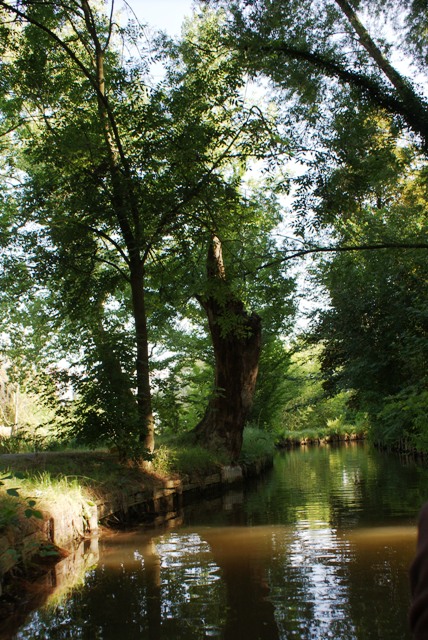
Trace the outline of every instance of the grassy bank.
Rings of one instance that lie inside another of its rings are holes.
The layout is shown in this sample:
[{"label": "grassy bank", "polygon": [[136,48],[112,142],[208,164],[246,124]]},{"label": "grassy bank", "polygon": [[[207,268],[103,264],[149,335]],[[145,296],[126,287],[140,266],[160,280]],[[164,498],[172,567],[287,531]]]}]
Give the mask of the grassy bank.
[{"label": "grassy bank", "polygon": [[[220,453],[216,453],[176,438],[160,441],[153,460],[152,469],[148,472],[134,462],[121,461],[117,455],[106,450],[90,451],[85,450],[43,451],[0,455],[0,531],[9,525],[14,524],[27,515],[34,517],[30,511],[48,510],[51,503],[64,504],[64,508],[69,508],[71,504],[92,504],[131,493],[142,487],[149,489],[156,487],[168,478],[183,479],[190,477],[194,479],[218,472],[220,467],[227,464],[227,458]],[[261,431],[250,429],[246,432],[240,462],[248,463],[273,454],[274,448],[273,437]]]},{"label": "grassy bank", "polygon": [[276,440],[276,446],[281,447],[291,447],[309,444],[323,444],[335,442],[342,442],[365,439],[367,435],[366,430],[362,428],[358,429],[351,425],[344,425],[339,428],[326,428],[314,429],[312,428],[288,431],[285,430],[278,434]]}]

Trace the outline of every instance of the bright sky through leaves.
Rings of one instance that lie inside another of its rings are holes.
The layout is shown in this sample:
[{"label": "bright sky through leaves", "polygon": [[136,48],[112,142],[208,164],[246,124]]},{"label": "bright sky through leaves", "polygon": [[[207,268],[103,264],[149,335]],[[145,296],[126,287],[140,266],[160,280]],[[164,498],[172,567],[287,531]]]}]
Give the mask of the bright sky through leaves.
[{"label": "bright sky through leaves", "polygon": [[128,3],[135,12],[139,20],[143,23],[147,23],[149,26],[165,30],[171,35],[179,35],[184,18],[191,14],[192,4],[192,0],[128,0]]}]

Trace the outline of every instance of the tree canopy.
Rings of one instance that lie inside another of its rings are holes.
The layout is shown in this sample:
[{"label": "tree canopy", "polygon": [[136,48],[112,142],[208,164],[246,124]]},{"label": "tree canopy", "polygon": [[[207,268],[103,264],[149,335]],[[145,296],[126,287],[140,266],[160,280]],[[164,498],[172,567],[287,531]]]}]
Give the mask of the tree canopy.
[{"label": "tree canopy", "polygon": [[[217,15],[207,12],[190,27],[181,43],[161,42],[155,53],[165,64],[165,77],[154,87],[149,84],[148,55],[123,57],[120,46],[135,47],[140,39],[135,27],[117,27],[114,17],[84,0],[78,4],[26,3],[2,3],[4,39],[4,168],[14,186],[3,191],[15,211],[5,221],[6,233],[25,246],[25,255],[12,256],[18,270],[23,264],[28,275],[27,291],[44,301],[47,316],[54,311],[65,354],[72,362],[67,374],[79,393],[73,416],[90,440],[107,438],[122,446],[152,453],[154,428],[150,376],[151,334],[162,336],[162,326],[191,297],[201,301],[217,295],[201,261],[215,236],[236,264],[227,269],[226,296],[245,296],[238,284],[248,249],[254,261],[258,243],[268,252],[267,235],[280,218],[271,186],[257,203],[249,183],[243,184],[247,163],[284,152],[284,144],[273,129],[274,119],[242,98],[243,75],[238,62],[220,40],[222,26]],[[240,330],[222,307],[216,320],[231,337]],[[240,239],[252,244],[237,246],[236,224],[240,226]]]},{"label": "tree canopy", "polygon": [[[269,403],[290,403],[285,388],[295,330],[296,259],[305,256],[313,291],[324,291],[325,304],[314,308],[309,342],[318,344],[323,384],[315,393],[339,394],[355,412],[369,414],[378,441],[423,443],[422,411],[426,393],[425,253],[428,248],[426,158],[428,134],[428,108],[423,83],[426,61],[426,17],[415,0],[406,3],[338,0],[201,2],[177,41],[160,35],[148,42],[138,22],[119,20],[112,3],[0,0],[0,155],[1,337],[5,369],[19,366],[20,379],[50,398],[63,431],[90,444],[115,444],[123,455],[152,458],[156,430],[186,431],[206,446],[226,449],[231,460],[238,458],[245,424],[277,422],[283,414]],[[163,74],[155,81],[151,75],[152,64],[161,65]],[[399,70],[398,55],[404,56],[407,65]]]}]

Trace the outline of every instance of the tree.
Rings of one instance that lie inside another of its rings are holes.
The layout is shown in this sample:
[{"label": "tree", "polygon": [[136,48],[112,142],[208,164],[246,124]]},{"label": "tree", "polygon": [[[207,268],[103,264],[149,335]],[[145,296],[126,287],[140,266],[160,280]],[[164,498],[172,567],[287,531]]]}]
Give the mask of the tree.
[{"label": "tree", "polygon": [[[21,117],[23,104],[34,124],[26,129],[27,139],[21,141],[26,147],[28,180],[23,193],[23,210],[32,211],[47,238],[40,248],[40,253],[46,256],[51,248],[59,246],[66,263],[74,248],[78,247],[80,260],[84,256],[87,262],[96,261],[97,243],[105,241],[116,250],[126,271],[131,293],[136,352],[137,402],[142,447],[150,452],[153,448],[153,422],[149,381],[147,329],[144,282],[144,250],[148,246],[142,239],[142,221],[139,210],[135,172],[130,166],[121,119],[125,115],[118,99],[118,91],[125,90],[130,78],[117,68],[117,55],[112,49],[113,21],[94,11],[86,0],[74,5],[57,6],[47,3],[1,4],[5,20],[3,30],[8,30],[8,42],[14,47],[12,51],[14,68],[6,64],[9,95],[19,94],[21,101],[16,117]],[[112,88],[106,92],[106,78]],[[64,214],[70,217],[65,225]],[[75,188],[80,183],[81,191]]]},{"label": "tree", "polygon": [[[256,1],[227,3],[230,20],[229,44],[238,52],[250,74],[268,76],[278,90],[278,103],[283,102],[284,120],[304,167],[297,181],[297,193],[294,207],[298,215],[297,231],[307,243],[284,254],[284,259],[322,250],[334,252],[318,267],[319,279],[331,298],[329,308],[319,311],[314,340],[324,344],[322,360],[326,390],[353,392],[353,404],[370,413],[374,439],[391,443],[404,441],[425,446],[422,408],[426,400],[424,370],[426,339],[424,292],[426,235],[426,202],[427,100],[417,82],[426,77],[426,14],[416,0],[400,3],[390,0],[382,2],[337,0],[321,2],[261,2]],[[393,62],[397,52],[409,63],[403,74]],[[388,23],[391,33],[378,28],[383,19]]]},{"label": "tree", "polygon": [[[425,446],[426,436],[422,416],[426,395],[425,369],[427,353],[426,296],[426,265],[425,250],[411,247],[412,241],[426,243],[427,235],[426,214],[427,208],[425,168],[413,149],[395,145],[381,121],[373,119],[358,128],[358,135],[351,147],[343,148],[343,163],[330,172],[319,191],[319,218],[332,226],[337,245],[360,245],[361,251],[338,253],[328,260],[320,261],[317,273],[330,298],[330,306],[317,313],[313,339],[323,345],[321,358],[324,387],[330,394],[345,391],[352,394],[350,403],[354,408],[368,413],[371,421],[371,435],[377,442],[403,446]],[[385,248],[374,251],[364,250],[364,246],[375,246],[385,242]],[[343,136],[347,137],[341,121],[336,142]],[[407,249],[403,248],[405,241],[410,243]],[[376,163],[380,171],[372,171]]]},{"label": "tree", "polygon": [[[378,25],[372,27],[378,37],[372,36],[357,14],[358,9],[386,20],[391,28],[399,29],[398,24],[402,23],[401,53],[410,57],[420,73],[424,73],[424,59],[426,43],[424,27],[425,13],[418,10],[418,0],[410,0],[404,4],[392,0],[379,3],[369,0],[353,3],[346,0],[316,2],[312,0],[279,2],[254,1],[226,3],[231,16],[231,46],[238,47],[246,67],[252,72],[265,74],[284,90],[287,97],[296,96],[304,103],[313,102],[316,95],[328,95],[328,87],[322,78],[333,79],[356,90],[360,96],[391,114],[399,128],[408,128],[420,138],[422,146],[426,153],[428,141],[428,103],[414,81],[400,73],[390,60],[391,49],[397,48],[397,37],[392,39],[394,46],[378,36]],[[400,14],[400,19],[392,24],[391,13]],[[225,4],[214,0],[213,4]]]},{"label": "tree", "polygon": [[221,244],[218,238],[214,235],[208,249],[207,264],[207,277],[209,285],[209,293],[199,298],[206,313],[215,356],[215,389],[204,416],[195,431],[198,438],[215,446],[221,445],[231,452],[233,461],[237,459],[241,450],[243,429],[250,411],[255,390],[261,346],[261,318],[255,313],[248,313],[240,299],[233,294],[227,284]]},{"label": "tree", "polygon": [[[201,19],[199,28],[192,26],[180,47],[169,42],[161,55],[168,59],[166,78],[152,91],[145,84],[147,70],[144,60],[121,62],[117,38],[119,34],[133,44],[132,34],[116,27],[113,17],[95,10],[87,0],[71,5],[3,2],[5,43],[4,83],[5,89],[4,112],[10,130],[16,147],[20,149],[19,173],[15,172],[14,198],[18,200],[18,228],[32,253],[31,277],[51,294],[45,299],[56,308],[59,323],[67,323],[69,342],[79,335],[85,373],[74,369],[75,384],[80,384],[81,417],[100,433],[128,448],[154,450],[154,429],[150,380],[149,332],[151,315],[156,317],[159,306],[157,264],[164,265],[170,251],[179,251],[180,273],[185,272],[186,242],[197,248],[221,225],[215,218],[230,210],[225,227],[230,226],[237,202],[243,199],[240,187],[244,171],[233,171],[233,163],[263,156],[279,144],[260,110],[244,104],[241,98],[242,75],[238,62],[220,43],[218,18],[209,14]],[[122,329],[132,322],[133,339]],[[117,404],[119,412],[110,411]]]},{"label": "tree", "polygon": [[[174,370],[169,382],[176,387],[176,393],[169,405],[170,416],[175,415],[180,425],[176,401],[178,397],[180,407],[188,402],[187,395],[195,383],[195,369],[189,365],[199,361],[200,391],[207,388],[207,371],[213,370],[214,383],[210,385],[206,410],[193,433],[198,441],[206,446],[225,449],[235,461],[241,449],[243,430],[251,409],[256,383],[261,348],[265,346],[271,333],[288,329],[295,311],[293,301],[294,279],[286,277],[284,267],[280,262],[266,274],[257,273],[260,262],[268,256],[277,258],[279,251],[270,235],[280,220],[278,204],[273,196],[267,196],[266,189],[251,200],[236,203],[232,213],[227,206],[224,211],[213,200],[209,206],[210,214],[205,223],[213,232],[207,239],[206,270],[201,272],[201,261],[189,239],[189,257],[183,264],[189,273],[180,273],[182,288],[179,296],[185,294],[186,301],[178,304],[181,312],[180,336],[177,340],[177,331],[173,329],[172,336],[160,341],[169,345],[168,367]],[[211,350],[196,331],[205,316],[211,344]],[[159,399],[166,401],[171,389],[161,377],[160,382],[162,392]],[[168,265],[167,257],[161,265],[169,273],[174,270],[175,261]],[[183,348],[183,336],[187,329],[190,334]],[[177,352],[177,345],[181,345],[175,365],[173,352]],[[197,345],[197,350],[190,348],[192,339]],[[181,380],[181,392],[177,377],[177,371]],[[197,299],[201,308],[194,307]],[[172,276],[169,286],[175,282]]]}]

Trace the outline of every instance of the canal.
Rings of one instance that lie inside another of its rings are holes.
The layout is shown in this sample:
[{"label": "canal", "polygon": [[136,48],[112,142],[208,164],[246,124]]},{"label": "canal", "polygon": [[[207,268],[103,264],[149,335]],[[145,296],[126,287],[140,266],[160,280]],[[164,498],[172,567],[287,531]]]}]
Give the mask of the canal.
[{"label": "canal", "polygon": [[420,505],[428,499],[428,469],[414,461],[376,451],[363,444],[352,443],[341,446],[302,448],[277,454],[273,470],[243,490],[234,490],[224,496],[186,507],[181,524],[172,529],[153,532],[135,530],[108,535],[86,547],[84,569],[69,567],[66,573],[75,574],[71,582],[53,589],[46,603],[22,620],[20,628],[6,637],[22,639],[149,640],[201,640],[205,638],[228,640],[372,640],[410,640],[407,622],[409,602],[408,569],[415,550],[416,533],[415,522]]}]

